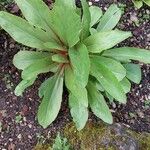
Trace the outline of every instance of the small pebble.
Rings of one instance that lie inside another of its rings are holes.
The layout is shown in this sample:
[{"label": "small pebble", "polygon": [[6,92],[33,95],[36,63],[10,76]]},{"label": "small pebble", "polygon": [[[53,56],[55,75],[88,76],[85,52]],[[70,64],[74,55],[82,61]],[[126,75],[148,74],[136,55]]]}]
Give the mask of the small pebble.
[{"label": "small pebble", "polygon": [[9,138],[9,141],[12,142],[14,140],[11,138]]},{"label": "small pebble", "polygon": [[30,135],[27,136],[29,137],[27,138],[32,139],[32,136]]},{"label": "small pebble", "polygon": [[142,112],[137,112],[137,113],[140,118],[144,118],[144,113]]},{"label": "small pebble", "polygon": [[23,121],[26,122],[27,121],[25,116],[24,118],[23,116]]},{"label": "small pebble", "polygon": [[20,134],[16,137],[19,139],[23,138],[22,137],[22,135]]},{"label": "small pebble", "polygon": [[92,2],[89,2],[89,6],[92,6]]},{"label": "small pebble", "polygon": [[137,22],[138,20],[138,19],[135,13],[133,14],[131,14],[130,19],[132,22]]},{"label": "small pebble", "polygon": [[27,126],[30,128],[32,128],[32,125],[30,124]]}]

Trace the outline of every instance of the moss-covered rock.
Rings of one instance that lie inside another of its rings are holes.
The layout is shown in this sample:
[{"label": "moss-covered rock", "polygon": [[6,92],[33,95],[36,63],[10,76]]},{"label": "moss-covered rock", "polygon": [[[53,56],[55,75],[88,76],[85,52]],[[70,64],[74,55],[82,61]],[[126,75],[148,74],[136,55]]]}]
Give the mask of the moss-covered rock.
[{"label": "moss-covered rock", "polygon": [[[137,133],[131,130],[120,124],[116,124],[108,126],[108,125],[98,122],[100,123],[94,123],[90,121],[82,131],[77,131],[75,125],[72,123],[67,124],[64,129],[64,131],[62,131],[63,137],[66,137],[68,141],[71,146],[73,150],[150,150],[150,133]],[[47,144],[37,144],[34,150],[52,150],[52,143],[51,145]],[[61,149],[59,150],[64,150],[62,149]],[[57,139],[53,140],[54,141]]]},{"label": "moss-covered rock", "polygon": [[143,134],[137,133],[126,128],[122,125],[118,124],[116,124],[109,126],[106,125],[101,123],[95,123],[89,122],[83,130],[79,132],[79,131],[76,130],[76,128],[73,123],[67,124],[65,128],[64,129],[64,135],[68,140],[72,146],[75,150],[150,150],[150,134],[146,133],[141,133]]}]

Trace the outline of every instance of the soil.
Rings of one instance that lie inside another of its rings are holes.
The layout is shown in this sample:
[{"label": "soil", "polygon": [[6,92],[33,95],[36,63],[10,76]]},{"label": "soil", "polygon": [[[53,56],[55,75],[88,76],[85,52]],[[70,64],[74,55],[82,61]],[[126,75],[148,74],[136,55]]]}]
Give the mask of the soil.
[{"label": "soil", "polygon": [[[36,81],[34,85],[27,89],[22,97],[16,97],[13,92],[15,87],[20,81],[20,72],[13,66],[12,61],[13,57],[19,50],[24,48],[23,46],[18,44],[4,31],[0,29],[0,149],[5,150],[20,150],[31,150],[36,144],[40,140],[46,140],[50,138],[54,138],[57,132],[62,130],[63,128],[71,119],[67,105],[67,92],[64,92],[62,107],[60,112],[56,120],[47,129],[43,129],[37,122],[36,115],[40,100],[37,93],[39,85],[50,75],[40,75]],[[141,132],[143,131],[150,132],[150,65],[140,64],[142,68],[142,80],[139,85],[133,84],[131,92],[128,95],[128,100],[127,105],[121,105],[113,103],[110,106],[113,112],[114,120],[116,122],[120,122],[133,129],[136,131]],[[121,43],[119,46],[133,46],[143,48],[150,49],[150,8],[145,5],[139,10],[135,9],[131,1],[125,1],[127,2],[122,1],[126,6],[120,4],[119,2],[115,1],[125,12],[118,26],[118,28],[123,30],[132,31],[133,37]],[[21,14],[19,10],[13,3],[8,3],[10,4],[6,4],[4,8],[8,11],[17,15]],[[92,4],[99,5],[104,11],[111,4],[105,1],[97,2],[92,1]],[[90,119],[99,120],[99,119],[92,115],[92,112],[90,115]],[[51,0],[48,0],[46,4],[51,4]]]}]

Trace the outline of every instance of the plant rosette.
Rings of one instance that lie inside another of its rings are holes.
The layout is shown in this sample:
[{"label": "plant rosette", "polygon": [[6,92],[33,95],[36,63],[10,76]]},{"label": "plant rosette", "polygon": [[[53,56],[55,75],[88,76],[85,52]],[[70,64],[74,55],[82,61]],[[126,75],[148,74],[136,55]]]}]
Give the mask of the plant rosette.
[{"label": "plant rosette", "polygon": [[82,8],[77,8],[74,0],[56,0],[51,11],[48,7],[42,0],[15,0],[25,18],[23,19],[3,11],[0,12],[0,26],[9,33],[11,37],[19,43],[35,49],[37,51],[29,51],[21,50],[14,56],[13,63],[18,69],[22,70],[22,80],[16,88],[14,93],[18,96],[22,95],[23,91],[28,87],[32,85],[37,78],[39,74],[44,73],[51,72],[54,74],[43,82],[39,89],[39,96],[42,100],[38,112],[38,122],[45,128],[49,126],[56,118],[59,112],[61,105],[64,84],[67,88],[69,93],[69,105],[72,118],[75,123],[78,130],[83,129],[88,119],[88,108],[90,108],[94,114],[105,122],[111,124],[113,121],[112,115],[105,100],[106,97],[111,101],[115,100],[121,103],[125,104],[127,99],[126,95],[130,90],[131,85],[130,80],[136,83],[140,83],[141,77],[141,70],[139,64],[133,64],[130,60],[136,60],[145,63],[150,63],[150,53],[148,50],[131,47],[125,47],[113,48],[119,43],[132,36],[131,32],[121,31],[115,28],[121,17],[121,10],[114,4],[111,5],[103,15],[101,8],[94,6],[89,7],[86,0],[81,0]]}]

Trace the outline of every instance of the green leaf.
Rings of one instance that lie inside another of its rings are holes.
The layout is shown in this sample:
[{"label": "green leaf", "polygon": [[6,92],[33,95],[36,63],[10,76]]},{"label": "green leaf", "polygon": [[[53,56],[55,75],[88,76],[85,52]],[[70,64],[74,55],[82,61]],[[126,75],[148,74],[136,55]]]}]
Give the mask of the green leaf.
[{"label": "green leaf", "polygon": [[47,34],[42,30],[38,28],[36,28],[29,24],[28,22],[21,18],[10,14],[6,12],[1,11],[0,14],[0,25],[3,29],[9,33],[12,38],[18,42],[27,46],[40,49],[47,49],[44,45],[44,43],[49,41],[50,40],[51,40]]},{"label": "green leaf", "polygon": [[47,31],[47,35],[49,35],[50,39],[57,39],[58,41],[58,38],[54,32],[53,31],[51,27],[50,20],[51,20],[50,11],[47,5],[41,0],[15,0],[15,1],[21,10],[26,19],[30,24],[43,29]]},{"label": "green leaf", "polygon": [[52,51],[57,50],[64,51],[64,47],[59,44],[58,44],[55,42],[46,42],[48,43],[44,43],[44,46]]},{"label": "green leaf", "polygon": [[36,63],[34,63],[29,66],[23,70],[22,74],[22,78],[26,80],[29,80],[34,77],[40,74],[41,73],[45,73],[50,72],[51,68],[52,68],[56,65],[48,58],[44,58],[44,59],[39,60],[41,61],[36,61]]},{"label": "green leaf", "polygon": [[60,6],[58,5],[63,5],[71,9],[75,9],[74,10],[76,9],[75,0],[55,0],[55,5]]},{"label": "green leaf", "polygon": [[15,95],[18,96],[22,96],[22,94],[26,88],[30,86],[35,82],[36,78],[37,77],[34,77],[29,80],[23,80],[19,83],[15,89]]},{"label": "green leaf", "polygon": [[60,134],[59,132],[54,142],[53,146],[53,150],[62,149],[62,139],[60,135]]},{"label": "green leaf", "polygon": [[104,88],[102,86],[98,81],[96,84],[97,91],[98,90],[102,92],[104,92]]},{"label": "green leaf", "polygon": [[[52,150],[70,150],[70,145],[67,140],[67,139],[61,136],[60,133],[58,133],[56,138],[55,139],[54,144],[53,142]],[[48,149],[51,150],[51,149],[52,148]]]},{"label": "green leaf", "polygon": [[118,80],[119,81],[121,81],[126,75],[126,69],[122,66],[120,62],[116,61],[113,59],[108,58],[100,56],[92,56],[92,58],[99,62],[99,63],[103,65],[111,71],[115,76]]},{"label": "green leaf", "polygon": [[90,28],[90,34],[92,35],[97,33],[97,30],[94,28]]},{"label": "green leaf", "polygon": [[100,20],[100,22],[97,28],[98,31],[104,31],[111,30],[116,26],[119,21],[121,17],[121,12],[120,8],[116,7],[118,6],[114,4],[112,4],[108,9],[105,14],[104,14]]},{"label": "green leaf", "polygon": [[146,50],[147,49],[142,49],[130,47],[123,47],[121,48],[117,48],[111,49],[107,51],[105,51],[102,55],[107,57],[111,57],[116,59],[118,60],[122,59],[126,60],[124,59],[129,60],[137,60],[141,62],[148,63],[150,64],[150,51]]},{"label": "green leaf", "polygon": [[150,6],[150,0],[143,0],[143,2],[149,6]]},{"label": "green leaf", "polygon": [[125,93],[126,93],[130,92],[131,86],[131,84],[127,78],[125,78],[120,82],[123,89]]},{"label": "green leaf", "polygon": [[104,88],[102,86],[96,78],[92,76],[90,76],[89,81],[89,82],[93,82],[92,83],[97,89],[98,90],[102,92],[104,92]]},{"label": "green leaf", "polygon": [[143,1],[141,0],[132,0],[136,8],[137,6],[138,10],[140,8],[143,6]]},{"label": "green leaf", "polygon": [[114,97],[109,94],[109,93],[105,91],[105,95],[108,99],[110,104],[111,103],[114,102]]},{"label": "green leaf", "polygon": [[121,86],[121,85],[115,76],[109,69],[99,62],[97,61],[93,58],[91,58],[91,75],[95,77],[100,83],[105,90],[112,96],[117,100],[122,103],[126,103],[126,96]]},{"label": "green leaf", "polygon": [[78,99],[72,94],[70,94],[69,97],[69,104],[71,111],[71,116],[73,117],[73,121],[74,121],[78,130],[79,130],[83,129],[88,119],[88,110],[86,106],[82,105],[81,100],[83,99]]},{"label": "green leaf", "polygon": [[89,74],[90,68],[90,62],[87,48],[86,47],[84,44],[79,44],[74,47],[69,49],[69,55],[71,63],[76,79],[80,84],[81,86],[85,87],[87,85],[88,81]]},{"label": "green leaf", "polygon": [[32,64],[33,64],[45,58],[49,58],[51,61],[51,54],[46,52],[42,52],[28,51],[20,51],[14,56],[13,63],[14,64],[16,68],[23,70],[28,67]]},{"label": "green leaf", "polygon": [[89,8],[91,16],[91,21],[90,25],[91,27],[99,22],[102,15],[102,11],[99,7],[95,6],[92,6]]},{"label": "green leaf", "polygon": [[81,8],[76,7],[78,8],[76,8],[76,12],[80,17],[82,13],[81,11]]},{"label": "green leaf", "polygon": [[43,82],[39,88],[38,93],[39,97],[41,98],[45,95],[46,89],[51,81],[51,78],[49,78]]},{"label": "green leaf", "polygon": [[107,104],[105,100],[104,99],[103,95],[99,92],[97,90],[95,86],[90,82],[89,82],[87,87],[88,91],[88,97],[90,105],[91,108],[94,114],[105,122],[111,124],[113,123],[113,119],[111,113]]},{"label": "green leaf", "polygon": [[82,20],[82,24],[81,39],[83,40],[89,36],[90,30],[91,16],[88,4],[86,1],[87,0],[81,0],[82,7],[83,11]]},{"label": "green leaf", "polygon": [[75,123],[76,123],[77,129],[80,130],[84,127],[88,118],[88,112],[87,108],[88,106],[88,102],[87,91],[85,87],[81,86],[81,84],[79,80],[75,80],[77,79],[75,74],[70,66],[68,64],[65,69],[65,82],[66,86],[70,92],[69,101],[69,105],[71,109],[71,114]]},{"label": "green leaf", "polygon": [[88,101],[87,92],[86,88],[81,86],[79,81],[75,79],[77,78],[76,77],[73,71],[70,66],[67,66],[65,69],[65,82],[66,86],[69,90],[76,98],[77,99],[79,99],[81,104],[85,106],[86,107],[88,107]]},{"label": "green leaf", "polygon": [[69,63],[69,61],[66,55],[60,54],[56,54],[52,56],[52,61],[59,63]]},{"label": "green leaf", "polygon": [[51,16],[51,20],[49,22],[54,32],[58,35],[59,39],[63,45],[71,47],[75,45],[79,40],[79,36],[81,28],[81,24],[80,17],[74,10],[75,9],[70,9],[70,8],[66,2],[65,4],[62,0],[62,5],[57,5],[57,3],[53,5],[55,6],[53,8],[50,12]]},{"label": "green leaf", "polygon": [[131,36],[131,32],[127,32],[116,30],[111,30],[113,31],[109,31],[99,32],[95,34],[88,37],[84,42],[84,43],[87,47],[89,52],[95,53],[99,53],[103,51],[104,50],[105,50],[109,49],[113,47],[119,43],[123,41]]},{"label": "green leaf", "polygon": [[40,87],[38,91],[38,94],[41,99],[44,95],[46,91],[47,86],[50,86],[48,85],[51,81],[51,78],[49,78],[43,82]]},{"label": "green leaf", "polygon": [[135,83],[139,84],[141,80],[142,75],[141,74],[141,68],[139,64],[134,64],[130,63],[128,64],[124,64],[124,66],[127,72],[126,78],[127,76],[127,78]]},{"label": "green leaf", "polygon": [[45,87],[45,91],[43,99],[39,107],[38,114],[38,120],[39,124],[43,126],[45,128],[53,122],[57,116],[59,112],[61,105],[63,89],[63,76],[61,75],[56,75],[52,77],[51,76],[50,80],[47,80],[47,86]]}]

